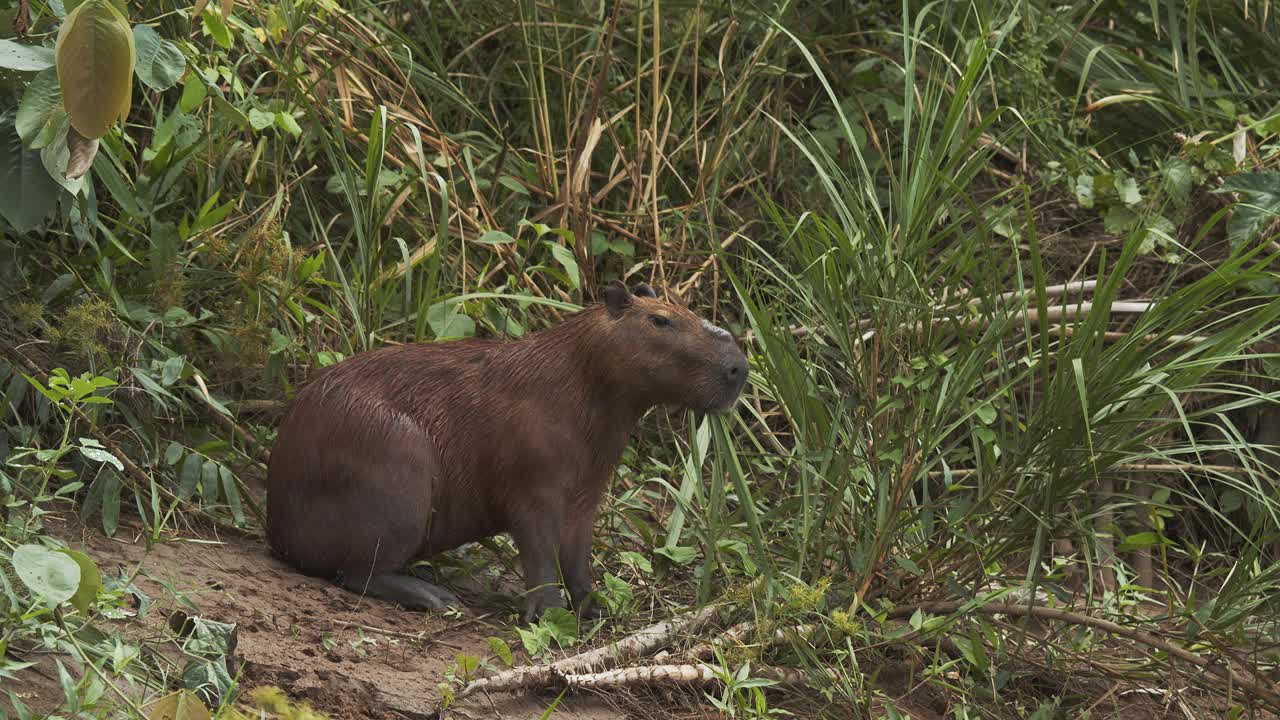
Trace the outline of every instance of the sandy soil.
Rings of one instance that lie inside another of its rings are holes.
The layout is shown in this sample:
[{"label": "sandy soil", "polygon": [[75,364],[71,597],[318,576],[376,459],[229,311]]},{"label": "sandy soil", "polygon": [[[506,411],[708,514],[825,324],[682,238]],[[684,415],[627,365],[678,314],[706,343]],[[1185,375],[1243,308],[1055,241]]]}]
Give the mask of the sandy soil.
[{"label": "sandy soil", "polygon": [[[438,686],[460,652],[484,657],[490,654],[486,638],[495,634],[518,647],[513,629],[506,623],[506,608],[472,607],[472,617],[460,618],[406,611],[374,599],[364,598],[318,579],[301,576],[269,555],[261,541],[232,537],[194,542],[181,540],[154,545],[149,549],[137,538],[138,529],[122,526],[113,539],[73,523],[51,524],[51,532],[92,557],[105,573],[129,572],[141,562],[145,572],[135,584],[157,602],[142,622],[142,626],[121,628],[129,637],[161,629],[177,602],[156,579],[163,580],[197,606],[201,617],[239,625],[238,643],[230,668],[233,676],[240,671],[244,688],[272,684],[336,718],[414,718],[432,714],[440,697]],[[538,718],[555,696],[496,696],[475,699],[451,709],[451,717]],[[56,708],[62,697],[52,662],[42,660],[37,672],[22,673],[22,683],[5,683],[33,710],[44,713]],[[615,720],[633,716],[603,698],[582,694],[562,701],[553,716],[575,720]],[[135,626],[139,620],[113,622]],[[8,699],[2,699],[0,708],[9,709]]]}]

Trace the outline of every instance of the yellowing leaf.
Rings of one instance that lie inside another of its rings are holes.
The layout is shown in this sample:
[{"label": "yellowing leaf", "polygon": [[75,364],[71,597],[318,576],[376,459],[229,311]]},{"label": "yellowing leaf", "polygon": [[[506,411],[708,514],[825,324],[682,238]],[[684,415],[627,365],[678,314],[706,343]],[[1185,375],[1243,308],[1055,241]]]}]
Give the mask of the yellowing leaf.
[{"label": "yellowing leaf", "polygon": [[131,102],[132,78],[136,58],[133,35],[126,19],[109,0],[85,0],[64,21],[55,46],[56,66],[64,103],[72,126],[86,139],[97,139],[105,135],[115,121],[126,119]]},{"label": "yellowing leaf", "polygon": [[159,700],[153,707],[149,716],[149,720],[209,720],[210,714],[205,706],[198,697],[188,690],[184,689],[167,695]]}]

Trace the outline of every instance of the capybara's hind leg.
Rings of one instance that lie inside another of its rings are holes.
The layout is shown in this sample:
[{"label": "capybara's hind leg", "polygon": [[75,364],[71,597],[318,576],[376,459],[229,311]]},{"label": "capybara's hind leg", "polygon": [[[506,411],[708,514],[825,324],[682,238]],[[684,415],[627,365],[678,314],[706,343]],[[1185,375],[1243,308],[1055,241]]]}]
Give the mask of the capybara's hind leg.
[{"label": "capybara's hind leg", "polygon": [[397,574],[382,574],[367,578],[344,579],[343,584],[347,589],[360,594],[375,597],[414,610],[441,610],[447,607],[463,608],[461,601],[450,591],[413,576]]}]

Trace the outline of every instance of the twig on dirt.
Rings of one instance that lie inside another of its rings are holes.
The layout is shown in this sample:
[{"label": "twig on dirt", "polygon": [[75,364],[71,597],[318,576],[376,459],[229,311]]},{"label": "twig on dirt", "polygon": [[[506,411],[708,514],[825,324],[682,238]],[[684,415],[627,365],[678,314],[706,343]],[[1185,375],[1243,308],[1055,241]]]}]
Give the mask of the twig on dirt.
[{"label": "twig on dirt", "polygon": [[940,615],[946,615],[961,611],[993,615],[1012,615],[1031,616],[1089,627],[1132,640],[1189,663],[1224,680],[1231,686],[1240,688],[1269,704],[1274,708],[1280,708],[1280,686],[1268,686],[1262,682],[1239,674],[1220,658],[1198,654],[1160,638],[1148,632],[1087,615],[1042,606],[1013,603],[994,603],[970,607],[968,602],[948,601],[935,601],[896,607],[886,615],[891,618],[909,617],[917,611]]},{"label": "twig on dirt", "polygon": [[458,695],[459,699],[480,690],[507,691],[564,683],[567,677],[604,670],[635,658],[652,655],[657,649],[670,642],[678,633],[695,632],[711,622],[720,607],[712,605],[645,628],[616,642],[545,665],[515,667],[488,677],[472,681]]},{"label": "twig on dirt", "polygon": [[371,632],[390,637],[408,640],[421,643],[425,646],[436,645],[441,645],[455,650],[462,651],[464,647],[433,637],[427,637],[424,631],[416,634],[406,633],[340,620],[331,620],[330,622],[341,627],[359,629],[367,632]]}]

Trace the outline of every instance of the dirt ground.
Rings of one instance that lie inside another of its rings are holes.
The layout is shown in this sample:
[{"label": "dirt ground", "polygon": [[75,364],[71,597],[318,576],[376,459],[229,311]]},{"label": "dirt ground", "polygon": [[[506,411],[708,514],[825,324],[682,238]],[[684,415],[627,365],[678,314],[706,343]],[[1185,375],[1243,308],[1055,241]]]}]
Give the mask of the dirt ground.
[{"label": "dirt ground", "polygon": [[[165,626],[171,612],[180,607],[173,594],[178,592],[199,609],[182,611],[238,626],[238,641],[228,669],[245,690],[270,684],[338,720],[435,717],[440,688],[458,653],[489,656],[488,636],[502,637],[516,652],[516,664],[525,662],[512,624],[512,606],[488,606],[473,602],[467,617],[405,611],[382,601],[358,596],[324,581],[300,575],[270,555],[262,541],[233,536],[211,539],[182,538],[145,547],[138,527],[123,524],[113,539],[73,521],[49,520],[49,531],[94,558],[105,575],[120,576],[142,566],[135,584],[155,601],[144,619],[104,620],[127,638],[160,641],[171,635]],[[551,716],[559,720],[712,719],[722,717],[692,689],[678,693],[657,691],[637,697],[620,691],[601,696],[582,691],[563,697]],[[939,720],[950,715],[948,700],[908,672],[884,666],[876,674],[875,684],[893,699],[901,716],[924,720]],[[445,719],[539,719],[556,698],[554,693],[502,693],[476,696],[448,709]],[[1183,703],[1129,692],[1096,707],[1094,717],[1146,719],[1221,716],[1219,700],[1205,697],[1194,713]],[[57,710],[63,696],[53,659],[46,654],[35,667],[18,675],[19,681],[0,682],[0,711],[11,711],[7,690],[13,692],[38,716]],[[1093,691],[1110,697],[1098,686]]]},{"label": "dirt ground", "polygon": [[[229,667],[233,677],[239,672],[244,689],[271,684],[337,718],[414,718],[433,713],[440,696],[438,686],[460,652],[484,657],[490,654],[486,638],[495,635],[519,646],[501,608],[472,607],[472,617],[460,618],[402,610],[388,603],[359,596],[318,579],[302,576],[269,555],[262,541],[236,537],[194,541],[182,540],[153,545],[148,552],[136,529],[122,525],[113,539],[72,522],[50,523],[50,531],[93,558],[105,574],[119,575],[142,563],[144,571],[135,584],[156,601],[142,626],[121,628],[130,638],[161,630],[170,612],[179,606],[158,579],[166,582],[198,607],[200,617],[239,625],[237,647]],[[451,708],[448,718],[539,718],[556,697],[506,694],[475,698]],[[38,714],[56,709],[62,696],[52,661],[46,657],[34,671],[20,674],[21,683],[4,683]],[[619,701],[581,693],[561,700],[553,715],[568,720],[617,720],[638,716],[615,704]],[[137,620],[111,622],[137,626]],[[0,708],[9,709],[8,699],[2,699]]]}]

